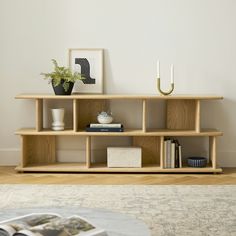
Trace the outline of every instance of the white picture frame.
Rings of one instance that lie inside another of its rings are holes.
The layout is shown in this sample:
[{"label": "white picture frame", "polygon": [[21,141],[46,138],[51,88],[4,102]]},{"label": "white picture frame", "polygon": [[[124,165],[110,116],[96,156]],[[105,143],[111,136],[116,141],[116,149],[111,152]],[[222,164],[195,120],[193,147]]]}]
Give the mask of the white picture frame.
[{"label": "white picture frame", "polygon": [[82,74],[85,79],[86,80],[77,81],[75,84],[73,92],[75,93],[98,94],[102,94],[103,92],[103,49],[98,49],[78,48],[70,48],[69,51],[69,66],[74,73],[76,71]]}]

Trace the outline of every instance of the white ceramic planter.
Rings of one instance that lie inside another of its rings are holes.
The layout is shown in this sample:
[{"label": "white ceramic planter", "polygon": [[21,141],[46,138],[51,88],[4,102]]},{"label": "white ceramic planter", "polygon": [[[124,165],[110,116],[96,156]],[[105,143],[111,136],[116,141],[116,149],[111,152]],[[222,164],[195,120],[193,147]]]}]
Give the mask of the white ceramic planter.
[{"label": "white ceramic planter", "polygon": [[57,109],[51,109],[53,122],[52,123],[52,130],[58,131],[63,130],[64,130],[64,125],[65,127],[64,120],[64,112],[65,114],[64,108],[61,108]]}]

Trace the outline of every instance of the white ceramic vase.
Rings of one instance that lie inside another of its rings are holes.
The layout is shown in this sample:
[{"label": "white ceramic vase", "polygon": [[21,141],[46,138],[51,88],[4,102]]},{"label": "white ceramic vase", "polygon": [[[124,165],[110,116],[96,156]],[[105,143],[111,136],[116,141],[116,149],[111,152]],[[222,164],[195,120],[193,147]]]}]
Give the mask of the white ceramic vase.
[{"label": "white ceramic vase", "polygon": [[64,112],[65,114],[64,108],[61,108],[57,109],[51,109],[53,122],[52,123],[52,130],[59,131],[64,130]]}]

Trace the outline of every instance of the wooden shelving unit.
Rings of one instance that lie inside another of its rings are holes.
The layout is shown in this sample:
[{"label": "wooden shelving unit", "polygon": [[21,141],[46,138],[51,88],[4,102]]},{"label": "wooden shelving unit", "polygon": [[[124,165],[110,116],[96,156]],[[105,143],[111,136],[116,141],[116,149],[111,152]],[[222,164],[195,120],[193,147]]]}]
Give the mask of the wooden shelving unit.
[{"label": "wooden shelving unit", "polygon": [[[16,131],[16,134],[21,136],[22,142],[22,151],[20,164],[15,170],[22,172],[150,172],[166,172],[181,173],[185,172],[194,173],[210,172],[213,173],[222,172],[222,169],[217,167],[216,162],[216,138],[224,133],[214,129],[201,129],[200,110],[202,100],[211,100],[224,99],[220,96],[200,95],[174,95],[168,96],[146,95],[81,95],[59,96],[44,94],[21,94],[15,97],[18,99],[33,99],[35,102],[35,128],[23,129]],[[127,136],[132,138],[133,145],[142,147],[142,168],[108,168],[106,163],[91,163],[91,137],[104,136],[122,137]],[[164,137],[209,137],[209,163],[207,167],[203,168],[192,168],[184,166],[183,168],[165,169],[163,165],[164,161],[163,153],[164,141]],[[140,128],[136,129],[129,129],[125,127],[124,132],[85,132],[86,125],[92,122],[96,122],[96,116],[98,112],[109,109],[109,101],[114,100],[122,100],[132,100],[141,101],[142,111],[142,123]],[[63,131],[54,131],[43,128],[43,108],[45,100],[69,100],[72,104],[73,109],[72,122],[73,127]],[[84,163],[58,163],[56,154],[57,146],[56,142],[57,136],[80,136],[86,138],[85,151],[86,154]],[[164,100],[166,108],[166,127],[163,129],[148,129],[148,104],[150,100]]]}]

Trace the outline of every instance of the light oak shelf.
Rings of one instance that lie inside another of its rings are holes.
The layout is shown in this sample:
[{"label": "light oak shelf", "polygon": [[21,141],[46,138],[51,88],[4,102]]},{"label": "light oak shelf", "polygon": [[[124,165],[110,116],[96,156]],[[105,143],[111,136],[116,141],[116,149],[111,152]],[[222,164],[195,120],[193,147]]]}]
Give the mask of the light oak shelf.
[{"label": "light oak shelf", "polygon": [[124,132],[87,132],[82,130],[78,130],[77,132],[73,131],[73,129],[61,131],[53,131],[49,129],[43,129],[42,131],[38,131],[35,129],[31,128],[27,128],[25,129],[21,129],[15,132],[15,134],[20,135],[55,135],[64,136],[68,135],[87,136],[200,136],[221,136],[224,134],[216,129],[201,129],[200,133],[195,131],[196,130],[178,130],[158,129],[149,129],[148,128],[146,132],[144,132],[140,129],[141,130],[135,129],[124,129]]},{"label": "light oak shelf", "polygon": [[[202,129],[200,117],[201,107],[201,101],[206,100],[213,100],[224,99],[220,96],[210,95],[173,95],[169,96],[147,95],[110,94],[102,95],[82,95],[74,94],[70,96],[57,96],[50,94],[19,94],[15,99],[30,99],[35,101],[35,127],[20,129],[14,133],[21,136],[22,144],[21,161],[16,170],[22,172],[121,172],[147,172],[152,173],[166,172],[181,173],[185,172],[194,173],[208,172],[215,173],[222,172],[222,169],[217,167],[216,163],[217,159],[216,154],[216,138],[224,134],[216,129]],[[91,163],[91,155],[92,137],[96,138],[101,136],[124,137],[131,137],[133,146],[138,146],[142,148],[142,168],[108,168],[106,164]],[[163,150],[165,137],[209,137],[209,159],[211,164],[204,168],[193,168],[187,167],[171,169],[165,169],[163,165],[164,161],[164,157]],[[141,127],[137,129],[129,129],[125,127],[124,132],[86,132],[85,128],[87,124],[96,122],[96,116],[98,112],[108,109],[110,100],[132,100],[141,101],[142,111],[140,115],[142,119]],[[54,131],[44,128],[43,114],[44,108],[44,100],[68,100],[72,105],[73,114],[72,115],[72,127],[63,131]],[[58,136],[76,136],[85,138],[85,154],[83,163],[61,163],[57,161],[57,141]],[[160,100],[164,101],[166,110],[165,114],[159,114],[166,118],[165,128],[161,129],[149,129],[148,118],[149,112],[148,108],[150,100]]]},{"label": "light oak shelf", "polygon": [[95,95],[85,95],[73,94],[69,96],[59,95],[55,96],[54,94],[20,94],[15,97],[17,99],[61,99],[65,100],[65,99],[69,100],[78,99],[125,99],[136,99],[134,100],[141,99],[149,99],[170,100],[183,99],[192,100],[190,99],[199,100],[212,100],[223,99],[223,97],[222,96],[210,95],[181,95],[171,95],[167,96],[157,95],[147,95],[143,94],[139,95],[117,94],[109,94],[99,95],[101,94]]},{"label": "light oak shelf", "polygon": [[32,172],[122,172],[120,173],[125,172],[125,173],[130,172],[148,172],[153,173],[157,172],[172,173],[194,173],[203,173],[222,172],[222,168],[217,168],[213,169],[213,168],[209,166],[205,168],[197,168],[199,169],[187,167],[179,168],[165,169],[153,164],[154,165],[144,165],[140,168],[108,168],[106,164],[106,163],[91,164],[90,169],[89,167],[88,169],[84,163],[55,163],[53,164],[40,164],[30,165],[26,167],[22,167],[18,166],[16,169],[17,171]]}]

